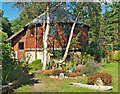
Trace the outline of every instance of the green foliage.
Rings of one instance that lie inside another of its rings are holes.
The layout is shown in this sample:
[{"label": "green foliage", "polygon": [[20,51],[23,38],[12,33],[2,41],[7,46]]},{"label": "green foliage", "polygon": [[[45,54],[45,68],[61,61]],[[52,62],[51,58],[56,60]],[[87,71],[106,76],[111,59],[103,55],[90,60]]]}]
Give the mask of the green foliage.
[{"label": "green foliage", "polygon": [[[81,50],[84,57],[86,58],[86,56],[84,56],[84,53],[85,55],[90,54],[90,55],[88,55],[88,58],[93,58],[94,57],[94,58],[96,61],[100,62],[101,60],[104,57],[104,54],[105,54],[104,43],[103,40],[99,40],[100,39],[92,40],[92,41],[89,41],[89,43],[86,42],[80,47],[81,48]],[[90,57],[93,56],[93,57]],[[88,52],[86,53],[86,52]],[[90,55],[91,55],[91,56]]]},{"label": "green foliage", "polygon": [[[116,50],[118,50],[118,45],[119,47],[120,45],[119,45],[117,39],[118,41],[118,35],[114,33],[118,33],[119,29],[119,13],[120,7],[119,6],[120,2],[112,2],[114,3],[105,5],[105,8],[106,12],[102,14],[104,15],[102,16],[101,17],[101,31],[103,32],[103,36],[105,39],[107,44],[108,43],[112,43],[112,41],[114,46],[113,47],[114,52]],[[112,9],[108,10],[108,8],[109,7]]]},{"label": "green foliage", "polygon": [[88,58],[89,59],[94,59],[94,57],[92,57],[89,53],[88,55],[86,51],[82,56],[81,64],[83,65],[86,64]]},{"label": "green foliage", "polygon": [[90,75],[96,74],[100,69],[101,67],[99,63],[97,63],[97,61],[89,59],[88,59],[85,65],[86,66],[82,68],[80,72],[83,74]]},{"label": "green foliage", "polygon": [[102,58],[101,62],[100,63],[100,64],[103,68],[106,64],[107,62],[107,59],[106,58]]},{"label": "green foliage", "polygon": [[80,41],[79,41],[81,33],[79,33],[75,36],[76,35],[72,35],[76,37],[73,37],[71,43],[70,47],[73,47],[77,45],[78,44],[80,44]]},{"label": "green foliage", "polygon": [[42,62],[41,64],[41,59],[36,59],[36,60],[29,64],[28,67],[33,69],[36,70],[42,70],[43,64]]},{"label": "green foliage", "polygon": [[120,50],[118,50],[118,52],[117,50],[113,56],[113,60],[116,61],[120,61]]},{"label": "green foliage", "polygon": [[9,38],[13,33],[11,31],[11,25],[9,21],[6,17],[2,17],[0,18],[2,26],[0,27],[2,27],[2,31],[6,33],[7,33],[7,34]]},{"label": "green foliage", "polygon": [[54,55],[54,57],[58,59],[58,60],[62,59],[62,54],[64,53],[60,50],[56,51],[50,51],[50,53]]},{"label": "green foliage", "polygon": [[101,78],[102,82],[106,85],[111,85],[112,81],[112,76],[110,74],[103,72],[101,73],[99,73],[95,75],[90,75],[88,78],[87,83],[93,85],[96,83],[97,78]]},{"label": "green foliage", "polygon": [[23,18],[20,16],[21,17],[17,18],[16,19],[11,21],[11,29],[13,33],[15,33],[22,29],[25,24],[23,21]]},{"label": "green foliage", "polygon": [[76,73],[75,67],[73,67],[72,72],[75,73]]}]

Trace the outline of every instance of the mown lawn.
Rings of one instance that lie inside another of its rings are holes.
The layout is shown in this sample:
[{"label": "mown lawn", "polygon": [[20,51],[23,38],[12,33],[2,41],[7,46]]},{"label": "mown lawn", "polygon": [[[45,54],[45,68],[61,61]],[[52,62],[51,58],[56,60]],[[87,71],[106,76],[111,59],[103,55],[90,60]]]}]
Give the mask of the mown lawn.
[{"label": "mown lawn", "polygon": [[[112,90],[104,91],[90,89],[77,87],[73,86],[70,86],[70,82],[77,82],[81,83],[86,84],[87,78],[88,77],[85,77],[81,79],[68,79],[70,80],[66,79],[61,81],[61,80],[56,79],[52,79],[49,77],[42,75],[36,75],[34,76],[38,78],[44,82],[45,84],[45,88],[44,86],[40,92],[118,92],[118,63],[109,63],[104,67],[103,67],[101,71],[107,72],[108,73],[112,75],[113,79],[111,86],[113,86],[113,89]],[[21,87],[14,91],[19,92],[29,92],[32,87],[33,86],[27,86],[29,85]]]}]

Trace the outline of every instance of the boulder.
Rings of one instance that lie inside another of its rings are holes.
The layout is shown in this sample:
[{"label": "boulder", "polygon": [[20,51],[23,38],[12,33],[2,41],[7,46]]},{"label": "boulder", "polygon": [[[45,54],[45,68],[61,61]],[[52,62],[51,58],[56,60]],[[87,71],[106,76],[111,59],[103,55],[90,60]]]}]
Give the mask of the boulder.
[{"label": "boulder", "polygon": [[72,86],[81,87],[92,89],[101,90],[110,90],[114,87],[110,86],[100,86],[90,85],[78,83],[70,82],[70,83]]},{"label": "boulder", "polygon": [[60,73],[59,75],[59,79],[62,80],[64,79],[64,73]]},{"label": "boulder", "polygon": [[97,78],[95,84],[93,85],[98,86],[103,86],[103,82],[102,82],[101,78]]}]

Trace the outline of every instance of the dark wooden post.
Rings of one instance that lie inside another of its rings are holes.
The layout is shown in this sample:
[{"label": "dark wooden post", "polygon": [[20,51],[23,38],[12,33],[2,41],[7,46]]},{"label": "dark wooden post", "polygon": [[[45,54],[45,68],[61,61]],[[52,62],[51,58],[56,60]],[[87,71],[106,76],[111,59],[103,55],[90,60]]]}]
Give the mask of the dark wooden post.
[{"label": "dark wooden post", "polygon": [[37,58],[37,27],[35,23],[35,61]]},{"label": "dark wooden post", "polygon": [[111,60],[113,63],[113,44],[112,42],[111,47],[112,51],[111,56]]},{"label": "dark wooden post", "polygon": [[107,58],[108,63],[109,61],[109,50],[106,52],[108,53]]}]

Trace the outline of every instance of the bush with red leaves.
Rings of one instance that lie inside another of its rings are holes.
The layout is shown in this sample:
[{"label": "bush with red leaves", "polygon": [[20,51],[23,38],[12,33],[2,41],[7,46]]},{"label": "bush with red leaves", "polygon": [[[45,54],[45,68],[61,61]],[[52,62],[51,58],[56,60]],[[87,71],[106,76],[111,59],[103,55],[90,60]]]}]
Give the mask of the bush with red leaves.
[{"label": "bush with red leaves", "polygon": [[77,71],[77,73],[76,71],[77,76],[81,76],[82,74],[81,73]]},{"label": "bush with red leaves", "polygon": [[112,76],[109,74],[105,72],[100,72],[102,73],[99,73],[95,75],[90,75],[88,78],[87,83],[93,85],[96,83],[96,79],[98,78],[102,78],[101,79],[105,86],[106,85],[111,85],[112,81]]},{"label": "bush with red leaves", "polygon": [[76,77],[78,75],[75,73],[71,72],[69,76],[70,77]]},{"label": "bush with red leaves", "polygon": [[49,76],[53,74],[53,69],[49,70],[46,70],[42,73],[46,76]]}]

